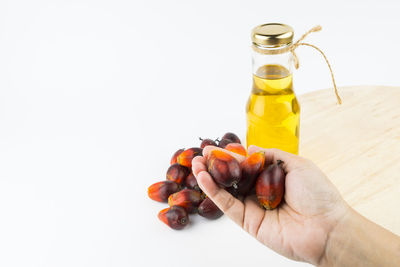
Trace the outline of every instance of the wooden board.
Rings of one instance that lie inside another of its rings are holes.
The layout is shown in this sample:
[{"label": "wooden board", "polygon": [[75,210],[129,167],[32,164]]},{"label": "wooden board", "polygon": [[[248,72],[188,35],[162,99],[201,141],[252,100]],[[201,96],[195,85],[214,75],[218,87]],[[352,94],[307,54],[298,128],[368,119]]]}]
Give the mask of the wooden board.
[{"label": "wooden board", "polygon": [[337,104],[333,89],[322,90],[299,96],[301,111],[300,155],[312,159],[328,176],[337,187],[347,202],[364,216],[397,234],[400,235],[400,87],[373,86],[339,87],[339,91],[343,101],[342,105]]}]

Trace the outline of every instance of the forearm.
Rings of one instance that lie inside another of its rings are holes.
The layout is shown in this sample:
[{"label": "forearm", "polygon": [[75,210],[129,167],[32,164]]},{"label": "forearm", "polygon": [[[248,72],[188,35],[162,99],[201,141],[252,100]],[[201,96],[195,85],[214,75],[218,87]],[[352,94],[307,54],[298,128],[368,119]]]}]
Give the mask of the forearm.
[{"label": "forearm", "polygon": [[346,215],[329,235],[325,251],[325,254],[320,263],[321,266],[400,266],[400,238],[389,231],[366,219],[355,211],[351,209]]}]

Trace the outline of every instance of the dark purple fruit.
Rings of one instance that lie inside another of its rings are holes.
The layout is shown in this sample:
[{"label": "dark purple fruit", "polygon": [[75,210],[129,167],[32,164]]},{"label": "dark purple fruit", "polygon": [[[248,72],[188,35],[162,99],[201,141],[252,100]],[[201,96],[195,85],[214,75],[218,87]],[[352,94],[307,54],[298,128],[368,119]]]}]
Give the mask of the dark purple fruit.
[{"label": "dark purple fruit", "polygon": [[190,173],[189,169],[183,166],[178,163],[175,163],[168,168],[166,175],[166,179],[169,180],[174,181],[179,184],[183,184],[186,178],[189,174]]},{"label": "dark purple fruit", "polygon": [[207,139],[198,138],[202,141],[200,147],[201,148],[203,149],[205,146],[209,146],[209,145],[213,146],[217,146],[217,144],[214,140],[210,139],[207,138]]},{"label": "dark purple fruit", "polygon": [[221,142],[220,140],[218,145],[220,148],[224,148],[228,145],[235,142],[231,141],[233,140],[227,139],[222,139]]},{"label": "dark purple fruit", "polygon": [[188,214],[185,209],[179,206],[171,206],[173,207],[166,208],[160,211],[158,215],[158,218],[167,225],[173,229],[177,230],[181,230],[182,229],[189,223],[189,219]]},{"label": "dark purple fruit", "polygon": [[196,190],[200,192],[201,190],[197,182],[197,180],[193,174],[194,173],[190,173],[187,177],[185,183],[185,184],[187,188]]},{"label": "dark purple fruit", "polygon": [[223,214],[223,213],[215,204],[211,199],[207,198],[201,202],[201,203],[198,208],[198,214],[202,216],[209,219],[216,219],[222,216]]},{"label": "dark purple fruit", "polygon": [[223,139],[227,139],[232,140],[233,143],[241,143],[240,139],[239,138],[236,134],[229,132],[225,134],[222,138]]}]

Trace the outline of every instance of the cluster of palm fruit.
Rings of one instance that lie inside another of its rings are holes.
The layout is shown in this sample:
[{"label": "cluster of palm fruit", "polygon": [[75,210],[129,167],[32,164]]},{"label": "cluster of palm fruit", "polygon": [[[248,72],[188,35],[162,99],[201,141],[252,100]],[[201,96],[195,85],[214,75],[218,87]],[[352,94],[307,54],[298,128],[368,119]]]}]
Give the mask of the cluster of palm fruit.
[{"label": "cluster of palm fruit", "polygon": [[[267,209],[272,209],[277,207],[281,201],[284,193],[284,185],[285,173],[281,167],[282,161],[269,165],[268,168],[264,168],[265,162],[265,153],[261,151],[248,155],[246,149],[242,146],[239,138],[234,133],[226,133],[221,140],[201,139],[201,146],[187,149],[180,149],[173,154],[170,162],[171,164],[166,173],[166,180],[151,185],[148,189],[148,195],[151,199],[162,202],[168,202],[170,207],[162,210],[158,213],[158,218],[173,229],[183,229],[189,222],[189,213],[197,213],[202,216],[209,219],[216,219],[222,216],[223,212],[202,192],[191,170],[193,158],[202,154],[203,148],[208,145],[217,146],[225,150],[212,150],[206,158],[207,166],[208,171],[216,183],[234,196],[234,197],[245,196],[256,193],[258,199],[261,205]],[[230,153],[235,153],[246,157],[240,164]]]}]

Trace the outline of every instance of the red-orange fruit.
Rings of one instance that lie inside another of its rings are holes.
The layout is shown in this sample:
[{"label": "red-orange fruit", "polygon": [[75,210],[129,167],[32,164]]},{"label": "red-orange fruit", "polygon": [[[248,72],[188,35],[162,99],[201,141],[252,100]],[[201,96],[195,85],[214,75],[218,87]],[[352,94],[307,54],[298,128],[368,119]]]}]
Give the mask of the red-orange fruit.
[{"label": "red-orange fruit", "polygon": [[179,164],[185,166],[189,168],[191,168],[193,158],[200,155],[201,157],[202,153],[202,149],[197,147],[192,147],[194,148],[190,148],[184,151],[178,156],[177,160]]},{"label": "red-orange fruit", "polygon": [[171,206],[173,207],[166,208],[162,210],[158,213],[158,218],[167,225],[173,229],[177,230],[181,230],[182,229],[189,223],[189,219],[188,214],[184,208],[177,206]]},{"label": "red-orange fruit", "polygon": [[264,208],[269,210],[276,208],[280,204],[282,199],[284,195],[285,183],[285,175],[284,171],[280,165],[282,164],[282,160],[277,162],[279,163],[271,165],[266,169],[264,169],[258,177],[256,183],[256,194],[259,202]]},{"label": "red-orange fruit", "polygon": [[238,143],[230,143],[224,148],[227,150],[243,156],[247,156],[247,151],[244,146]]},{"label": "red-orange fruit", "polygon": [[190,189],[193,189],[200,192],[201,190],[197,182],[197,180],[193,174],[194,173],[190,173],[187,177],[185,183],[186,187]]},{"label": "red-orange fruit", "polygon": [[218,185],[225,187],[229,187],[233,186],[235,188],[237,187],[237,183],[241,180],[241,171],[239,162],[233,157],[229,154],[224,151],[218,150],[212,150],[209,155],[207,161],[207,165],[208,171]]},{"label": "red-orange fruit", "polygon": [[229,139],[233,141],[231,142],[238,143],[240,144],[241,142],[239,138],[236,134],[229,132],[228,132],[221,138],[224,139]]},{"label": "red-orange fruit", "polygon": [[191,189],[185,189],[180,191],[169,196],[168,200],[168,204],[171,206],[175,206],[173,205],[184,207],[187,212],[192,213],[196,212],[198,207],[202,200],[202,194],[198,191]]},{"label": "red-orange fruit", "polygon": [[265,161],[265,151],[260,151],[252,154],[243,161],[240,164],[242,172],[242,177],[238,185],[238,194],[245,196],[250,193],[255,184],[257,178],[260,173],[263,169]]},{"label": "red-orange fruit", "polygon": [[185,180],[187,176],[188,176],[190,172],[189,169],[184,166],[180,165],[179,163],[175,163],[168,168],[166,175],[166,179],[169,180],[177,182],[178,184],[182,184]]},{"label": "red-orange fruit", "polygon": [[179,184],[173,181],[170,181],[166,180],[168,181],[163,181],[152,184],[148,189],[148,196],[152,199],[156,201],[163,202],[167,202],[170,195],[179,191],[181,189],[180,188]]},{"label": "red-orange fruit", "polygon": [[224,214],[223,213],[211,199],[207,198],[200,203],[200,204],[198,208],[198,214],[206,218],[211,219],[216,219],[222,216]]},{"label": "red-orange fruit", "polygon": [[177,158],[184,150],[185,149],[180,149],[176,151],[173,155],[170,161],[170,165],[172,165],[176,163],[177,163]]},{"label": "red-orange fruit", "polygon": [[217,146],[217,144],[214,140],[210,139],[207,138],[207,139],[198,138],[202,141],[200,147],[201,148],[203,149],[205,146],[209,146],[209,145],[213,146]]}]

